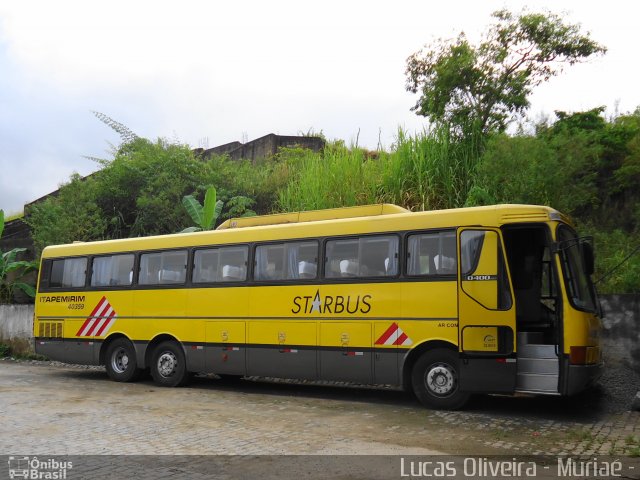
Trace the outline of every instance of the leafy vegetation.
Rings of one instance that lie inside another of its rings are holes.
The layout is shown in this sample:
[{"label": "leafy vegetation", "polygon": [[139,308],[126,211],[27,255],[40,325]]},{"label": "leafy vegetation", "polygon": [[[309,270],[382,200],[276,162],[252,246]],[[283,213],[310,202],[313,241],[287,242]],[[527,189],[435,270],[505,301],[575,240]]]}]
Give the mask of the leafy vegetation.
[{"label": "leafy vegetation", "polygon": [[604,53],[606,49],[580,32],[579,26],[565,23],[562,17],[551,13],[522,13],[517,16],[505,9],[493,13],[496,23],[491,25],[479,45],[472,45],[463,32],[455,40],[439,40],[407,58],[407,91],[421,94],[413,110],[436,123],[444,122],[466,136],[471,128],[487,133],[504,130],[512,116],[525,112],[529,105],[528,97],[534,87],[558,74],[566,64],[573,65],[595,54]]},{"label": "leafy vegetation", "polygon": [[[192,232],[205,230],[212,230],[221,214],[225,203],[217,198],[216,187],[210,186],[205,191],[204,203],[202,204],[192,195],[187,195],[183,197],[182,202],[185,209],[188,213],[195,224],[195,226],[185,228],[182,233]],[[255,203],[253,200],[245,196],[240,195],[231,197],[227,203],[228,213],[228,217],[256,216],[255,212],[251,208]]]},{"label": "leafy vegetation", "polygon": [[[35,290],[33,286],[21,280],[25,275],[37,268],[37,264],[33,261],[18,260],[18,256],[22,253],[26,251],[26,248],[14,248],[6,252],[0,252],[0,304],[12,302],[15,290],[20,290],[30,297],[35,297]],[[0,209],[0,237],[1,237],[5,227],[4,211]]]},{"label": "leafy vegetation", "polygon": [[[189,147],[139,139],[122,146],[112,161],[104,161],[102,170],[84,179],[74,175],[56,196],[34,206],[29,219],[37,246],[68,242],[177,232],[195,223],[201,228],[212,219],[187,214],[182,202],[185,196],[191,205],[208,204],[205,185],[216,185],[215,205],[223,205],[217,221],[248,214],[293,211],[392,202],[415,211],[498,203],[524,203],[550,205],[571,216],[582,233],[595,235],[597,258],[596,279],[615,267],[640,244],[640,194],[635,187],[640,181],[640,111],[606,120],[601,108],[571,114],[557,111],[557,121],[534,125],[527,134],[522,128],[517,134],[498,133],[487,137],[479,130],[476,135],[456,136],[445,124],[412,136],[400,130],[391,151],[370,151],[338,141],[328,142],[323,152],[294,148],[281,150],[278,155],[255,164],[217,156],[205,161],[194,156]],[[599,285],[601,292],[640,292],[640,255],[634,255]]]},{"label": "leafy vegetation", "polygon": [[[224,201],[239,196],[244,197],[229,204],[235,215],[253,214],[251,199],[244,199],[246,194],[256,192],[255,188],[247,192],[241,190],[249,180],[245,177],[234,177],[227,173],[233,165],[227,165],[227,169],[216,170],[222,160],[215,159],[207,163],[196,157],[188,146],[173,144],[161,139],[154,142],[139,137],[119,147],[112,160],[100,160],[102,169],[84,179],[74,174],[68,183],[60,188],[59,193],[32,207],[28,214],[28,221],[37,250],[41,251],[47,245],[80,241],[142,236],[177,232],[191,225],[191,220],[182,203],[182,198],[187,195],[202,198],[207,185],[218,185],[219,200]],[[239,162],[236,168],[241,174],[246,171],[245,162]]]}]

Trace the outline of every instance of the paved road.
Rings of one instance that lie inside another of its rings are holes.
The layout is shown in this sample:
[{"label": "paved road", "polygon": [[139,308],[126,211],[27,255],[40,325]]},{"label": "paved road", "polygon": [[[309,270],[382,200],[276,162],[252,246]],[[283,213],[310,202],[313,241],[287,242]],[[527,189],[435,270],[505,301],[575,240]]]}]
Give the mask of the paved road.
[{"label": "paved road", "polygon": [[525,454],[623,455],[640,448],[640,413],[627,411],[608,412],[593,406],[607,400],[606,395],[597,392],[576,399],[481,396],[467,410],[460,412],[439,412],[423,409],[411,395],[398,391],[285,382],[242,380],[232,383],[212,378],[196,378],[190,387],[178,389],[158,388],[149,380],[131,384],[122,384],[109,381],[103,369],[57,365],[45,362],[0,361],[0,454],[11,455],[289,455],[427,455],[440,453],[466,455]]}]

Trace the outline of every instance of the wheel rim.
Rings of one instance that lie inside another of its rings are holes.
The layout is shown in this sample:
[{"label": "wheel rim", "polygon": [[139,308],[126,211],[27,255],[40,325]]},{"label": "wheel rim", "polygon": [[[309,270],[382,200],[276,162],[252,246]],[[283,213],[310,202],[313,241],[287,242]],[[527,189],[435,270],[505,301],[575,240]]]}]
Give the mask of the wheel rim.
[{"label": "wheel rim", "polygon": [[160,375],[165,378],[169,378],[174,374],[176,370],[178,365],[178,361],[176,356],[171,352],[166,351],[162,353],[159,357],[157,363],[157,370]]},{"label": "wheel rim", "polygon": [[439,363],[431,366],[425,374],[424,382],[427,389],[432,395],[443,397],[448,396],[455,392],[457,387],[456,374],[454,369],[449,364]]},{"label": "wheel rim", "polygon": [[127,369],[129,364],[129,357],[128,353],[124,347],[119,347],[113,354],[111,360],[111,364],[112,368],[116,373],[120,374],[124,373]]}]

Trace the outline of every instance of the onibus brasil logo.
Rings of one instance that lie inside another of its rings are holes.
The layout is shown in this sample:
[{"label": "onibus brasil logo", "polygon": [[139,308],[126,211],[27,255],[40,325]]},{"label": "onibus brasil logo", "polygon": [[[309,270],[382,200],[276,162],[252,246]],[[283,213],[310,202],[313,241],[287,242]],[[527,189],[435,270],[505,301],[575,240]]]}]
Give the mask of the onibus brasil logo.
[{"label": "onibus brasil logo", "polygon": [[67,478],[67,471],[73,468],[72,461],[62,461],[51,458],[41,459],[37,457],[19,456],[10,456],[8,460],[9,474],[10,479],[21,478],[30,479],[53,480],[62,480]]}]

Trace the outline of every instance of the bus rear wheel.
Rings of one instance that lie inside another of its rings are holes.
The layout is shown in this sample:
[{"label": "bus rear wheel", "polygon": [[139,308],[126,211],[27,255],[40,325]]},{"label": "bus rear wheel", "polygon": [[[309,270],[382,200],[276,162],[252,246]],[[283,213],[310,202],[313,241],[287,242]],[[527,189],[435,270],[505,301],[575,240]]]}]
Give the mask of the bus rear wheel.
[{"label": "bus rear wheel", "polygon": [[174,387],[184,386],[188,382],[189,376],[186,367],[186,359],[185,354],[182,348],[177,342],[171,341],[166,341],[159,344],[154,350],[150,367],[151,373],[154,380],[159,386]]},{"label": "bus rear wheel", "polygon": [[460,391],[459,374],[459,362],[457,353],[447,349],[435,349],[426,352],[417,360],[412,371],[412,384],[413,390],[420,402],[427,407],[436,409],[455,410],[463,407],[469,398],[469,393]]},{"label": "bus rear wheel", "polygon": [[137,367],[137,363],[135,350],[131,342],[125,338],[118,338],[109,344],[107,348],[105,365],[108,376],[114,381],[123,382],[130,382],[135,380],[139,377],[141,370]]}]

